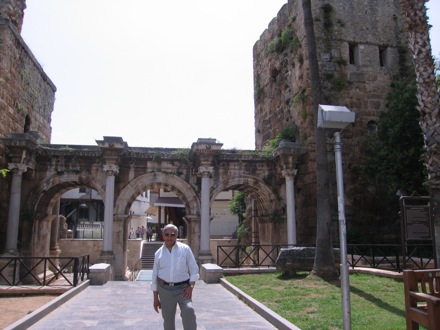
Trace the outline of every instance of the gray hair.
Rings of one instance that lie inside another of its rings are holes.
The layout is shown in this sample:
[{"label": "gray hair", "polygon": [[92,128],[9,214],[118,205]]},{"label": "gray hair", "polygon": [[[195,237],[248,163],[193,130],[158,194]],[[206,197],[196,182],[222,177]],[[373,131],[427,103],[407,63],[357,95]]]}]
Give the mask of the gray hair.
[{"label": "gray hair", "polygon": [[177,234],[178,234],[178,229],[175,225],[171,224],[167,224],[162,230],[162,234],[163,233],[166,231],[164,230],[171,229]]}]

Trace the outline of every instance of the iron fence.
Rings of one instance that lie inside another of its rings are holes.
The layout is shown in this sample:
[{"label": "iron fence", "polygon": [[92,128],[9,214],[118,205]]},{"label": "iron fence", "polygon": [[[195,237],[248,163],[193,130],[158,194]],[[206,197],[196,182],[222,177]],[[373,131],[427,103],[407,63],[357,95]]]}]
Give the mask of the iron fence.
[{"label": "iron fence", "polygon": [[377,268],[401,272],[404,269],[425,269],[436,268],[436,263],[435,252],[432,244],[420,243],[422,244],[399,244],[395,245],[391,244],[373,244],[369,245],[355,244],[349,244],[348,247],[348,256],[347,256],[349,264],[352,268],[357,267],[364,267]]},{"label": "iron fence", "polygon": [[217,246],[217,264],[222,267],[227,268],[257,267],[274,267],[278,256],[282,248],[287,248],[296,246],[298,245],[232,245],[228,246]]},{"label": "iron fence", "polygon": [[[432,244],[347,244],[347,261],[350,268],[360,267],[375,268],[400,272],[404,269],[427,269],[436,268],[436,263],[435,252]],[[282,248],[297,247],[312,247],[315,245],[295,245],[239,245],[217,246],[217,264],[224,268],[263,267],[276,267],[276,260]],[[333,246],[337,249],[340,246]]]},{"label": "iron fence", "polygon": [[0,285],[15,286],[29,285],[44,286],[72,286],[76,287],[79,283],[89,278],[89,255],[75,257],[26,257],[22,256],[10,257],[0,257]]}]

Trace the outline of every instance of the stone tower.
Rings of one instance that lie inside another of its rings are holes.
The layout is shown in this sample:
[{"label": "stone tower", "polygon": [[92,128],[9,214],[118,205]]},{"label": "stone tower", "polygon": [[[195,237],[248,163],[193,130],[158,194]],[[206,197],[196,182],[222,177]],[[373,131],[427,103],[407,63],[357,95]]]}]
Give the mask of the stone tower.
[{"label": "stone tower", "polygon": [[[368,224],[367,230],[383,219],[377,219],[377,210],[388,206],[379,204],[386,201],[377,198],[376,191],[366,192],[360,173],[362,158],[360,142],[363,137],[376,128],[379,114],[386,109],[386,98],[390,91],[392,78],[400,75],[400,70],[405,64],[407,46],[401,17],[399,0],[311,0],[323,99],[321,103],[346,106],[356,114],[356,122],[343,131],[343,153],[347,220]],[[294,124],[298,127],[297,141],[304,145],[308,151],[298,169],[296,184],[297,219],[299,223],[298,241],[307,242],[309,237],[314,237],[316,217],[316,174],[314,129],[317,121],[313,113],[307,47],[301,1],[288,0],[254,46],[255,130],[256,149],[260,149],[284,127]],[[330,134],[328,151],[330,180],[335,180],[334,157]],[[337,202],[335,182],[331,182],[333,218],[337,227]],[[387,219],[395,224],[396,220]],[[391,210],[397,216],[397,210]]]},{"label": "stone tower", "polygon": [[21,32],[22,25],[23,23],[24,11],[26,7],[26,3],[25,0],[0,0],[0,16],[3,20],[3,18],[8,19],[17,30],[19,32]]},{"label": "stone tower", "polygon": [[20,35],[26,5],[25,0],[0,0],[0,113],[1,117],[0,126],[0,137],[6,137],[12,133],[23,133],[36,130],[40,135],[43,142],[49,143],[51,136],[51,116],[54,105],[56,87],[45,73]]},{"label": "stone tower", "polygon": [[[6,138],[13,134],[33,133],[32,136],[43,143],[49,143],[51,138],[51,116],[54,106],[56,87],[45,73],[20,35],[26,5],[25,0],[0,0],[0,138]],[[0,241],[5,243],[6,225],[10,198],[9,194],[11,181],[9,174],[6,178],[0,176]],[[10,167],[5,156],[8,151],[4,144],[0,142],[0,170]],[[23,176],[31,175],[30,171]]]}]

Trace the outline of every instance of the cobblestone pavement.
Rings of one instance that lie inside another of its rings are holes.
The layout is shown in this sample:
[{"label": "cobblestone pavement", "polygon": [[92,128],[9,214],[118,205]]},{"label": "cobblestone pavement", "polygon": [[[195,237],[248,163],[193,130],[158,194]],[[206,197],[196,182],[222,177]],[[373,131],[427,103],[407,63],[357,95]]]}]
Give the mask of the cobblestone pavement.
[{"label": "cobblestone pavement", "polygon": [[[81,329],[85,328],[98,329],[163,329],[161,315],[155,312],[153,308],[153,294],[151,290],[149,281],[122,282],[114,281],[101,286],[90,286],[33,325],[29,329]],[[197,316],[198,330],[209,329],[221,330],[226,329],[259,329],[264,330],[277,329],[274,326],[231,293],[220,284],[207,284],[202,281],[198,281],[193,296],[193,301]],[[176,317],[176,329],[183,329],[178,309]]]}]

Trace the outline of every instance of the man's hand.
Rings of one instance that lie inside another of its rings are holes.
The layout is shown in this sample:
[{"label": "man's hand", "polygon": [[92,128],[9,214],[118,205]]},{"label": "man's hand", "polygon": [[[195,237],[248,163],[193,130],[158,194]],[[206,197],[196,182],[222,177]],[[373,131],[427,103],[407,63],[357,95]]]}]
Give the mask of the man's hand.
[{"label": "man's hand", "polygon": [[161,309],[161,305],[160,301],[155,299],[154,302],[153,306],[155,311],[158,313],[159,313],[159,309]]},{"label": "man's hand", "polygon": [[192,294],[193,288],[190,286],[189,286],[183,289],[183,296],[186,298],[190,299],[192,298]]},{"label": "man's hand", "polygon": [[154,292],[154,300],[153,304],[154,310],[158,313],[159,313],[159,309],[161,309],[161,304],[159,299],[158,294],[157,292]]}]

